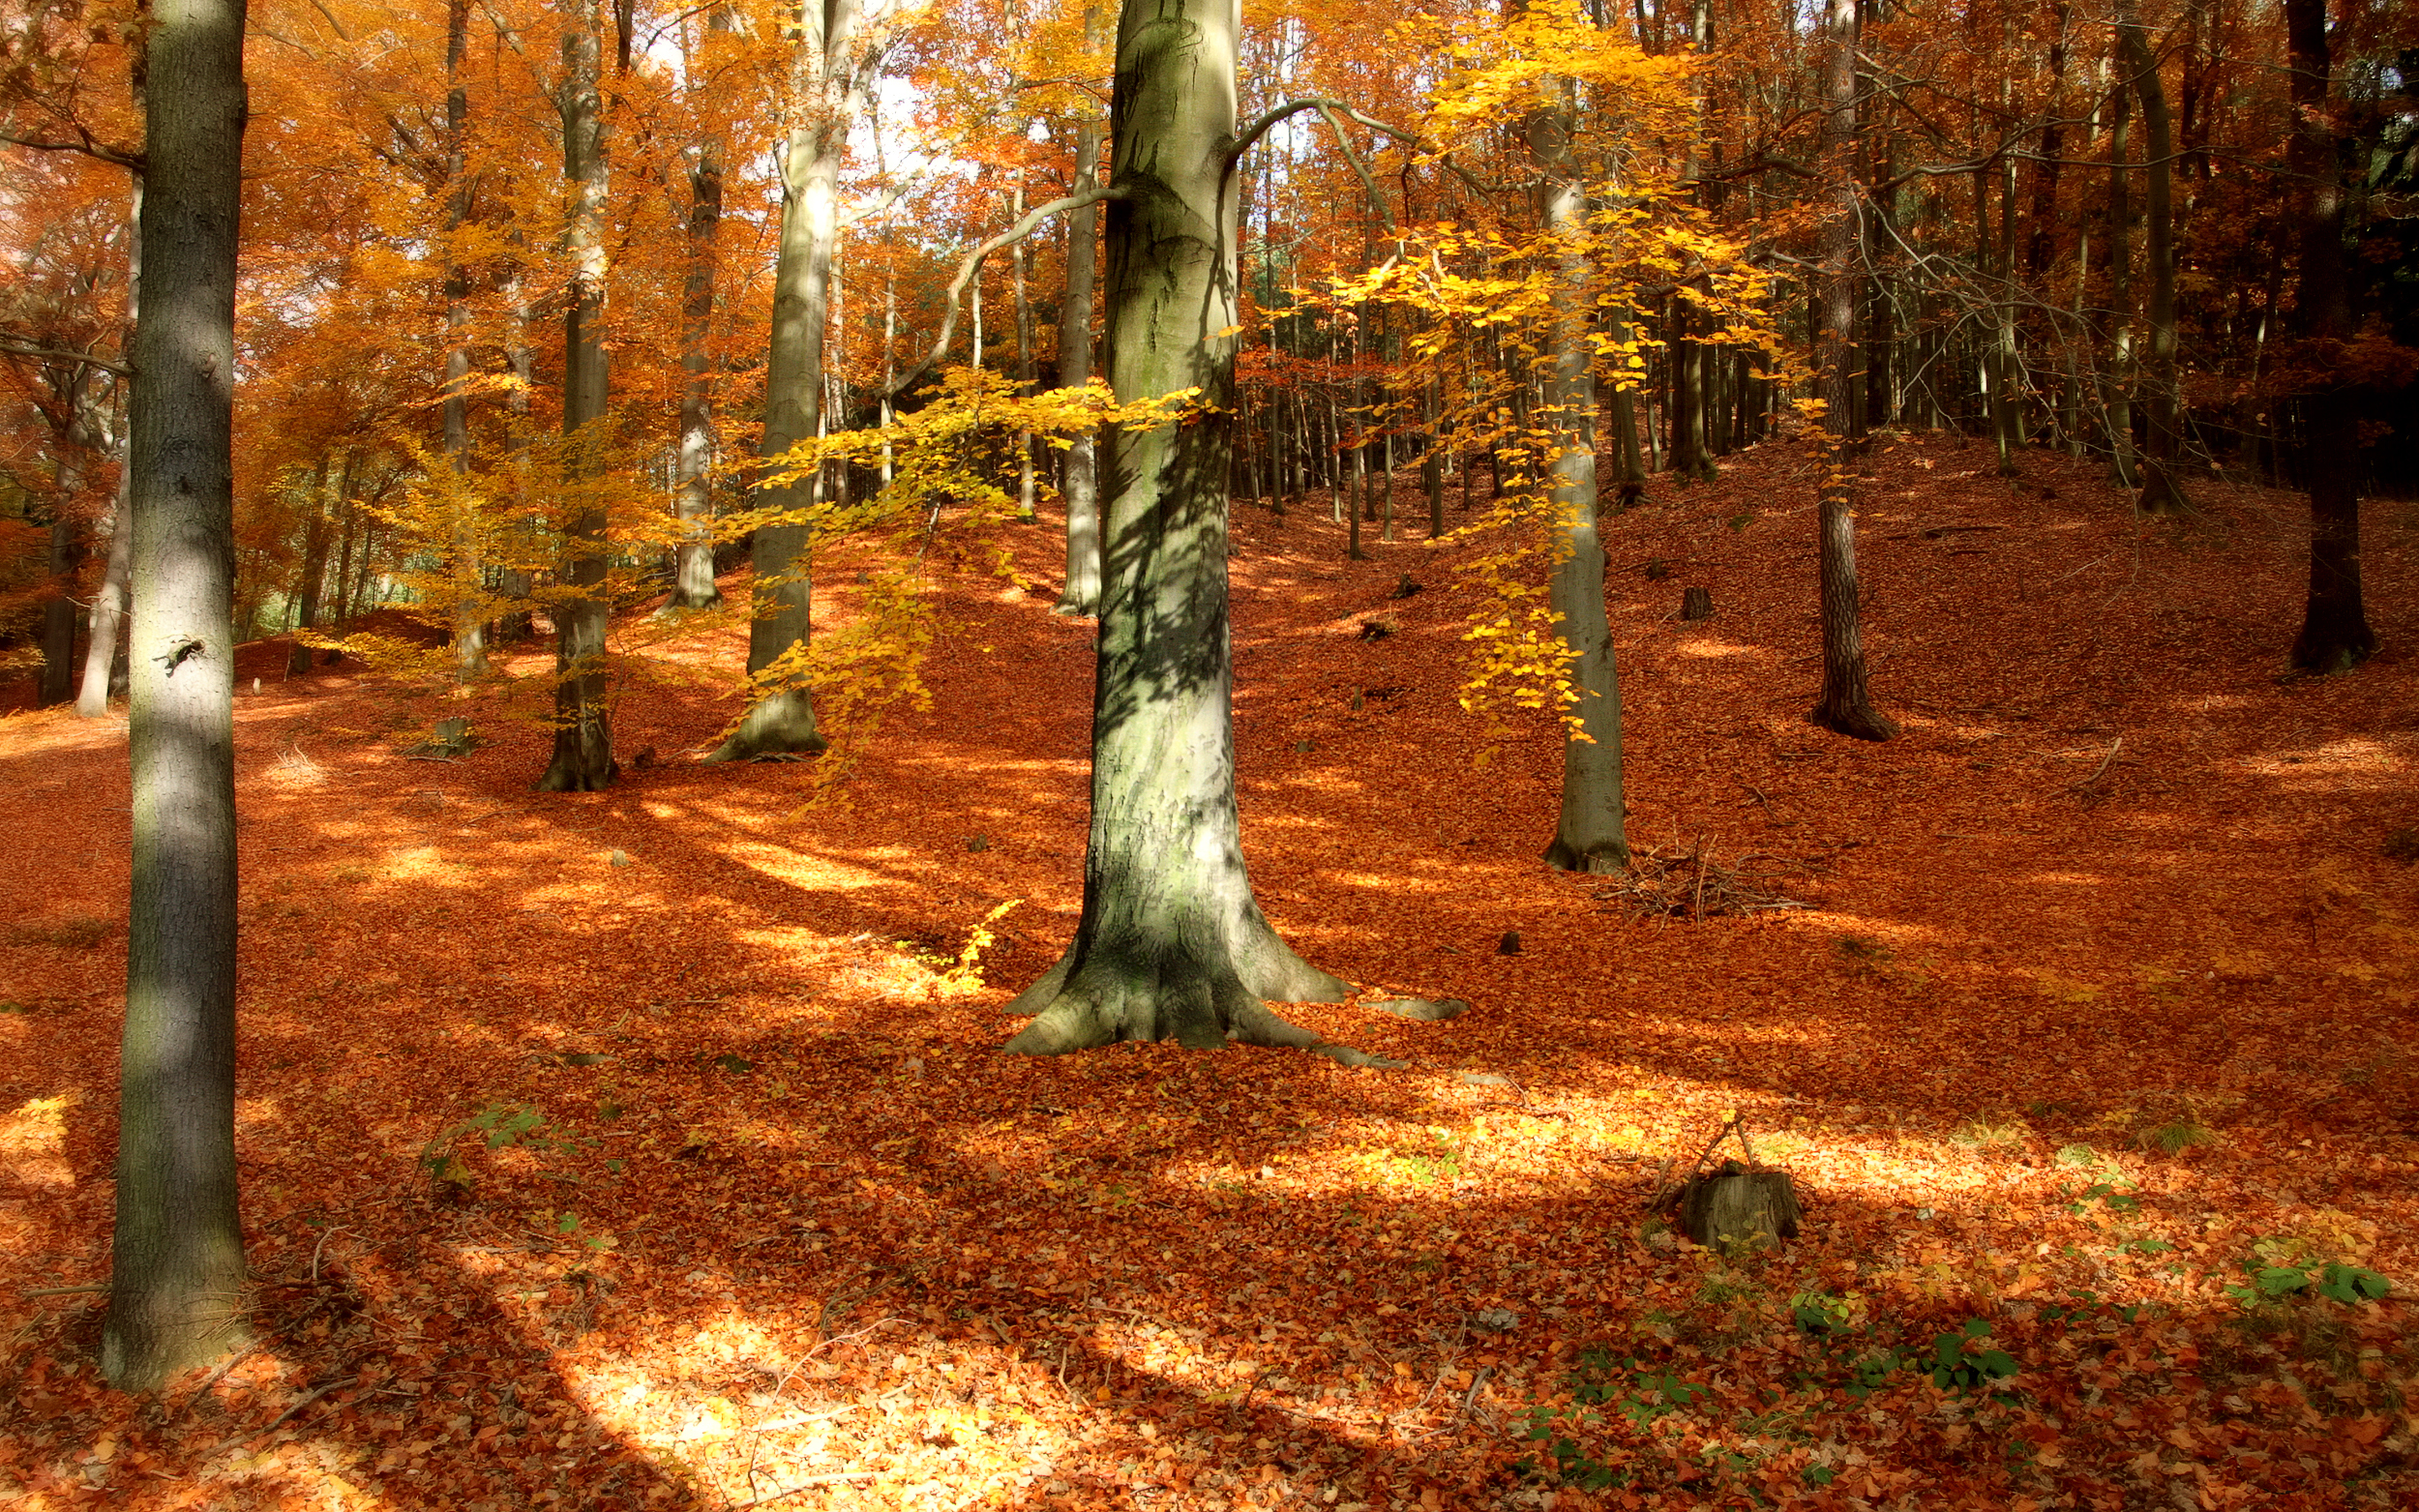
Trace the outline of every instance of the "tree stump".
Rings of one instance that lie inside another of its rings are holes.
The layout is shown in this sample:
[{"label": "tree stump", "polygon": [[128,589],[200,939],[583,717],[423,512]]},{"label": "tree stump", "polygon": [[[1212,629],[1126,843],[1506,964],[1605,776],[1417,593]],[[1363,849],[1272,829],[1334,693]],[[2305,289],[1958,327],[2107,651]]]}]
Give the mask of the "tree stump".
[{"label": "tree stump", "polygon": [[1736,1161],[1725,1161],[1717,1171],[1690,1179],[1681,1194],[1681,1228],[1694,1243],[1726,1251],[1776,1248],[1798,1233],[1801,1210],[1790,1176],[1784,1171],[1747,1169]]},{"label": "tree stump", "polygon": [[1681,614],[1682,621],[1694,622],[1710,619],[1714,612],[1710,590],[1702,586],[1685,587]]},{"label": "tree stump", "polygon": [[409,749],[404,755],[412,757],[452,761],[463,757],[483,742],[471,729],[467,719],[458,717],[439,721],[434,726],[431,736]]}]

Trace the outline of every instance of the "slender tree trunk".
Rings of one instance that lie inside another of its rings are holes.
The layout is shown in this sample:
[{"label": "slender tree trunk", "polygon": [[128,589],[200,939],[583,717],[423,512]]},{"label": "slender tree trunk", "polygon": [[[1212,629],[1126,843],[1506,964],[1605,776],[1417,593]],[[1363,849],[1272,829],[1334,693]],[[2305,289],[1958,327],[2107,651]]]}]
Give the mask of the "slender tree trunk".
[{"label": "slender tree trunk", "polygon": [[2330,673],[2345,670],[2374,655],[2379,643],[2364,613],[2358,487],[2359,392],[2334,376],[2342,367],[2342,348],[2354,330],[2344,266],[2345,194],[2330,99],[2331,62],[2325,0],[2285,0],[2295,126],[2288,149],[2302,224],[2302,258],[2299,304],[2304,349],[2300,362],[2311,377],[2301,399],[2306,452],[2303,460],[2311,507],[2310,576],[2304,621],[2291,649],[2292,666],[2308,672]]},{"label": "slender tree trunk", "polygon": [[132,568],[133,532],[130,508],[131,468],[122,468],[108,530],[109,544],[105,573],[90,611],[88,635],[75,706],[79,718],[97,718],[106,712],[117,658]]},{"label": "slender tree trunk", "polygon": [[53,471],[54,507],[48,534],[46,566],[55,594],[44,604],[41,641],[42,661],[37,689],[38,705],[46,706],[67,702],[75,692],[75,638],[77,616],[72,594],[84,550],[75,507],[84,489],[88,462],[99,442],[98,429],[92,422],[87,396],[92,369],[81,364],[59,398],[69,416],[58,436]]},{"label": "slender tree trunk", "polygon": [[1856,58],[1859,33],[1856,0],[1828,0],[1829,49],[1825,73],[1826,113],[1822,134],[1833,202],[1823,228],[1824,265],[1818,293],[1816,363],[1828,442],[1818,513],[1823,689],[1811,720],[1825,727],[1859,738],[1880,740],[1896,735],[1897,727],[1871,705],[1861,637],[1860,595],[1856,565],[1852,481],[1863,438],[1853,433],[1849,334],[1856,306],[1857,185],[1852,161],[1856,133]]},{"label": "slender tree trunk", "polygon": [[[1072,617],[1097,614],[1100,584],[1100,530],[1095,434],[1088,430],[1074,437],[1064,457],[1063,495],[1066,524],[1064,587],[1053,611]],[[1059,384],[1065,389],[1089,383],[1092,369],[1092,317],[1100,207],[1093,202],[1067,214],[1065,255],[1065,285],[1060,312]],[[1079,194],[1095,188],[1102,134],[1100,123],[1089,117],[1077,123],[1072,192]],[[1089,6],[1084,13],[1087,51],[1098,44],[1099,11]]]},{"label": "slender tree trunk", "polygon": [[1239,0],[1127,0],[1120,26],[1113,114],[1113,182],[1127,193],[1107,213],[1107,376],[1121,401],[1197,387],[1210,409],[1194,423],[1112,432],[1092,746],[1091,819],[1082,917],[1067,954],[1010,1008],[1039,1015],[1005,1047],[1014,1053],[1056,1053],[1134,1038],[1213,1049],[1233,1041],[1311,1048],[1363,1061],[1275,1017],[1263,1000],[1340,1000],[1348,986],[1307,964],[1280,940],[1253,900],[1242,854],[1234,787],[1226,510],[1237,317],[1236,183],[1224,158],[1234,134]]},{"label": "slender tree trunk", "polygon": [[[687,226],[687,268],[682,306],[682,383],[674,472],[674,511],[680,529],[668,609],[703,609],[718,607],[723,600],[715,578],[711,468],[716,449],[713,404],[715,365],[710,351],[719,272],[719,232],[727,145],[720,132],[709,128],[701,138],[689,174],[690,205]],[[717,4],[708,13],[707,29],[716,35],[732,30],[730,7]]]},{"label": "slender tree trunk", "polygon": [[2135,375],[2133,296],[2129,145],[2132,92],[2120,78],[2110,92],[2111,133],[2108,206],[2109,222],[2111,335],[2105,411],[2115,481],[2124,488],[2137,488],[2139,479],[2133,430],[2132,393]]},{"label": "slender tree trunk", "polygon": [[2171,198],[2173,143],[2170,114],[2158,65],[2128,7],[2118,30],[2119,47],[2141,104],[2147,140],[2146,255],[2150,277],[2147,454],[2141,473],[2139,507],[2146,513],[2165,516],[2185,513],[2191,508],[2176,480],[2181,439],[2180,391],[2177,374],[2174,226]]},{"label": "slender tree trunk", "polygon": [[[297,604],[295,621],[297,630],[315,630],[318,620],[331,512],[325,499],[328,462],[323,457],[309,493],[304,554],[296,596]],[[288,654],[287,676],[307,675],[311,668],[314,652],[302,636],[297,635]],[[339,499],[350,496],[349,478],[352,464],[349,456],[339,485]]]},{"label": "slender tree trunk", "polygon": [[239,1221],[234,1136],[236,874],[233,736],[233,493],[231,432],[240,147],[245,121],[242,0],[154,0],[146,42],[145,307],[134,336],[129,465],[135,595],[130,743],[133,774],[133,847],[111,1285],[102,1345],[102,1373],[120,1389],[144,1392],[213,1355],[240,1334],[246,1270]]},{"label": "slender tree trunk", "polygon": [[[467,388],[472,368],[468,344],[470,274],[460,258],[458,241],[470,217],[473,192],[466,162],[467,89],[463,77],[469,0],[448,0],[446,65],[448,87],[444,137],[449,196],[446,246],[448,265],[445,286],[449,341],[445,359],[441,420],[443,455],[454,474],[452,537],[449,568],[453,582],[453,650],[457,681],[468,683],[488,672],[487,628],[491,610],[484,588],[482,533],[468,485],[470,468]],[[289,673],[308,671],[311,651],[298,637],[289,664]],[[315,606],[315,583],[310,596]]]},{"label": "slender tree trunk", "polygon": [[1563,870],[1589,873],[1622,872],[1629,863],[1623,781],[1622,712],[1618,671],[1604,602],[1604,552],[1599,539],[1590,314],[1593,309],[1587,198],[1570,163],[1571,106],[1535,111],[1524,124],[1525,145],[1542,182],[1538,193],[1543,228],[1555,244],[1551,346],[1540,371],[1544,393],[1538,421],[1548,437],[1543,480],[1550,536],[1548,599],[1566,653],[1573,702],[1566,711],[1562,789],[1557,828],[1543,854],[1548,864]]},{"label": "slender tree trunk", "polygon": [[[1018,397],[1030,396],[1035,389],[1034,324],[1027,279],[1027,245],[1022,239],[1010,247],[1012,282],[1017,341],[1016,374]],[[1035,518],[1036,478],[1031,431],[1019,430],[1016,440],[1019,462],[1018,519],[1030,522]],[[1010,225],[1024,219],[1025,195],[1021,187],[1011,193]]]},{"label": "slender tree trunk", "polygon": [[557,580],[561,594],[554,606],[557,638],[555,735],[551,764],[535,786],[541,791],[597,791],[609,786],[618,769],[612,756],[606,665],[608,619],[606,510],[596,489],[606,444],[609,374],[603,329],[607,251],[604,219],[607,172],[595,0],[573,0],[561,38],[565,76],[559,98],[566,179],[571,189],[569,245],[577,272],[566,307],[562,428],[569,441],[565,486],[574,494]]},{"label": "slender tree trunk", "polygon": [[[868,81],[857,43],[863,12],[858,0],[807,0],[791,68],[791,124],[782,156],[784,191],[768,352],[762,455],[768,461],[821,434],[829,288],[838,226],[839,180],[850,128]],[[805,662],[811,635],[810,526],[801,519],[761,524],[754,540],[754,611],[747,666],[756,698],[733,734],[705,759],[719,763],[771,754],[814,754],[827,745],[816,726]],[[795,483],[761,489],[757,497],[765,507],[800,514],[821,500],[823,468]]]}]

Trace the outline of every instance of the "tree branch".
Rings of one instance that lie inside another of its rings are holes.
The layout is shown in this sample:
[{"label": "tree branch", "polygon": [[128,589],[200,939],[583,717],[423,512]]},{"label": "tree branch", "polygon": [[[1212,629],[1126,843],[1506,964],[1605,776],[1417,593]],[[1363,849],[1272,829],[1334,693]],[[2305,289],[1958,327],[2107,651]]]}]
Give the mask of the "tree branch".
[{"label": "tree branch", "polygon": [[948,288],[943,324],[934,346],[927,355],[886,388],[884,398],[895,398],[915,383],[943,357],[953,338],[962,296],[985,256],[1028,238],[1047,218],[1107,200],[1127,198],[1127,192],[1120,186],[1100,186],[1049,202],[1030,211],[1005,230],[979,245],[963,258]]},{"label": "tree branch", "polygon": [[76,127],[77,141],[66,141],[35,139],[0,129],[0,142],[44,152],[75,152],[138,172],[143,168],[142,155],[114,147],[96,139],[89,131]]},{"label": "tree branch", "polygon": [[133,375],[132,367],[88,353],[66,349],[42,347],[24,343],[6,338],[0,338],[0,354],[18,356],[45,361],[58,361],[79,363],[100,369],[130,379]]}]

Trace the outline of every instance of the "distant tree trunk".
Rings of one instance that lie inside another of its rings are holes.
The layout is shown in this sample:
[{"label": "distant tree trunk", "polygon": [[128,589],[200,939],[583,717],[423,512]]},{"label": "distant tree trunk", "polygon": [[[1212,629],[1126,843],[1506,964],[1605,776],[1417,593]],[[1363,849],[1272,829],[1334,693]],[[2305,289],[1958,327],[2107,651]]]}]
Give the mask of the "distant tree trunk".
[{"label": "distant tree trunk", "polygon": [[115,668],[132,568],[133,532],[129,503],[130,469],[122,468],[108,529],[109,544],[105,573],[90,611],[88,635],[75,706],[79,718],[97,718],[106,712]]},{"label": "distant tree trunk", "polygon": [[[1064,457],[1062,494],[1066,518],[1065,583],[1054,611],[1062,615],[1087,616],[1098,613],[1101,557],[1095,434],[1087,430],[1074,437]],[[1060,313],[1058,382],[1065,389],[1089,383],[1092,368],[1092,316],[1100,206],[1092,202],[1067,214],[1064,287]],[[1077,122],[1071,193],[1081,194],[1095,187],[1102,135],[1100,122],[1089,117]],[[1099,11],[1088,5],[1084,14],[1087,51],[1098,44]]]},{"label": "distant tree trunk", "polygon": [[[296,627],[299,632],[316,629],[322,584],[325,574],[330,514],[324,495],[328,464],[323,457],[309,493],[304,554],[297,593]],[[303,637],[297,634],[287,659],[287,675],[306,675],[312,667],[314,652]],[[340,480],[339,498],[349,497],[351,461],[348,456],[344,477]]]},{"label": "distant tree trunk", "polygon": [[2344,266],[2345,192],[2331,108],[2331,59],[2325,0],[2285,0],[2295,123],[2288,150],[2303,235],[2299,304],[2304,349],[2299,361],[2310,376],[2301,400],[2305,452],[2303,462],[2311,507],[2310,576],[2304,621],[2291,649],[2291,665],[2308,672],[2330,673],[2345,670],[2374,655],[2379,643],[2365,614],[2361,563],[2358,478],[2358,391],[2332,376],[2340,370],[2342,348],[2354,330]]},{"label": "distant tree trunk", "polygon": [[155,0],[143,49],[147,74],[144,310],[135,333],[128,462],[135,590],[131,721],[133,844],[111,1283],[102,1344],[102,1373],[121,1390],[147,1391],[216,1353],[240,1333],[246,1270],[239,1221],[234,1129],[237,917],[233,732],[233,490],[231,434],[240,151],[245,116],[242,0]]},{"label": "distant tree trunk", "polygon": [[2132,92],[2121,77],[2110,90],[2111,135],[2108,202],[2109,228],[2111,330],[2105,410],[2114,478],[2122,488],[2137,488],[2139,479],[2133,430],[2132,392],[2135,377],[2133,314],[2130,178],[2128,160]]},{"label": "distant tree trunk", "polygon": [[[698,143],[696,160],[689,172],[690,205],[687,228],[688,264],[682,301],[682,384],[673,485],[674,508],[680,530],[668,609],[703,609],[719,606],[723,600],[715,579],[711,470],[715,450],[711,341],[719,267],[718,251],[726,144],[719,131],[709,129]],[[718,3],[708,12],[708,32],[727,33],[732,27],[730,7]]]},{"label": "distant tree trunk", "polygon": [[1082,915],[1067,954],[1009,1008],[1039,1015],[1004,1048],[1013,1053],[1059,1053],[1132,1038],[1216,1049],[1232,1041],[1331,1050],[1272,1013],[1263,999],[1339,1001],[1348,986],[1307,964],[1280,940],[1253,899],[1241,850],[1235,796],[1225,485],[1230,463],[1237,288],[1237,183],[1224,159],[1234,133],[1239,0],[1127,0],[1120,25],[1113,113],[1113,183],[1127,192],[1107,212],[1107,375],[1120,401],[1133,401],[1196,387],[1210,409],[1195,423],[1110,432],[1105,563],[1092,737],[1091,816]]},{"label": "distant tree trunk", "polygon": [[75,693],[75,637],[77,616],[72,593],[84,551],[75,507],[85,488],[87,464],[101,441],[87,396],[93,369],[80,364],[58,396],[67,417],[58,434],[53,472],[55,501],[48,532],[47,569],[55,592],[44,605],[41,643],[42,660],[37,694],[39,706],[66,703]]},{"label": "distant tree trunk", "polygon": [[2181,447],[2180,391],[2177,374],[2174,226],[2171,199],[2173,143],[2170,114],[2159,68],[2127,6],[2120,10],[2119,47],[2141,104],[2147,138],[2146,256],[2150,276],[2148,390],[2148,447],[2140,481],[2139,509],[2154,515],[2177,515],[2191,508],[2175,478]]},{"label": "distant tree trunk", "polygon": [[[808,0],[803,9],[790,77],[791,123],[782,153],[783,198],[768,350],[762,456],[769,461],[822,433],[829,282],[838,236],[839,180],[850,129],[870,77],[871,60],[860,55],[857,33],[863,15],[858,0]],[[736,731],[706,758],[731,762],[770,754],[815,754],[827,746],[818,729],[802,661],[811,637],[810,528],[795,519],[762,524],[754,536],[754,611],[747,666],[758,695]],[[806,511],[822,497],[824,468],[797,482],[760,489],[757,498],[764,507],[793,512]]]},{"label": "distant tree trunk", "polygon": [[[458,241],[470,217],[473,194],[466,160],[467,89],[463,77],[469,0],[449,0],[446,66],[449,84],[444,133],[449,197],[446,247],[448,265],[445,286],[449,341],[445,362],[441,418],[443,453],[456,477],[450,568],[455,597],[452,640],[457,681],[468,683],[488,672],[487,629],[489,617],[479,522],[466,487],[469,469],[468,386],[472,363],[468,344],[470,271],[460,259]],[[308,671],[311,651],[297,638],[288,671]],[[316,580],[310,585],[309,598],[315,606]]]},{"label": "distant tree trunk", "polygon": [[1829,49],[1824,79],[1827,110],[1822,135],[1833,203],[1823,227],[1824,265],[1817,296],[1816,365],[1829,442],[1818,510],[1823,683],[1821,698],[1809,717],[1824,727],[1858,738],[1880,740],[1896,735],[1897,727],[1871,705],[1862,643],[1851,483],[1863,438],[1853,433],[1850,331],[1856,306],[1857,185],[1851,164],[1856,133],[1857,0],[1828,0]]},{"label": "distant tree trunk", "polygon": [[577,276],[566,303],[562,428],[570,442],[565,486],[580,492],[567,522],[554,611],[557,633],[555,736],[552,763],[535,786],[540,791],[597,791],[609,786],[618,769],[612,756],[606,666],[608,624],[606,510],[591,482],[602,468],[609,393],[603,324],[608,257],[604,218],[607,179],[595,0],[572,0],[561,41],[565,74],[559,98],[566,180],[572,191],[568,237]]},{"label": "distant tree trunk", "polygon": [[1544,479],[1551,535],[1548,596],[1576,700],[1567,715],[1576,726],[1565,729],[1561,800],[1556,831],[1543,854],[1548,864],[1568,872],[1605,873],[1626,870],[1629,861],[1623,785],[1622,708],[1617,667],[1604,602],[1604,552],[1599,539],[1596,453],[1588,207],[1570,162],[1571,108],[1535,110],[1524,124],[1525,146],[1542,181],[1538,192],[1544,229],[1559,243],[1551,299],[1554,330],[1542,371],[1544,393],[1540,418],[1549,431]]}]

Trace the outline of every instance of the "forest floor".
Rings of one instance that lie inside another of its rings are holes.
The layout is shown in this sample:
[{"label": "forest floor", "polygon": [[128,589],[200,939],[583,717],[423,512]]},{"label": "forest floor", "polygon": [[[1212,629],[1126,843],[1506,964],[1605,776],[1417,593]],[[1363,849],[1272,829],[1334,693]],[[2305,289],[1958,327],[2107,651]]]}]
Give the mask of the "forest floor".
[{"label": "forest floor", "polygon": [[[1237,732],[1246,845],[1261,902],[1292,943],[1367,993],[1467,997],[1473,1013],[1425,1025],[1345,1005],[1295,1005],[1297,1022],[1411,1067],[1357,1072],[1303,1053],[1130,1046],[1049,1061],[1003,1058],[1001,1004],[1064,946],[1081,902],[1091,626],[1052,616],[1058,547],[1048,523],[1011,531],[1025,585],[950,566],[923,711],[895,711],[832,781],[814,763],[706,767],[687,759],[722,727],[744,628],[734,610],[631,649],[619,785],[602,795],[542,796],[544,653],[467,703],[349,662],[285,680],[282,641],[247,648],[237,706],[242,911],[240,1148],[257,1343],[226,1372],[141,1402],[101,1388],[93,1365],[108,1232],[129,821],[124,723],[48,711],[0,719],[0,1500],[49,1507],[1516,1508],[2391,1508],[2419,1502],[2419,506],[2373,504],[2366,570],[2382,656],[2345,677],[2282,676],[2301,601],[2299,499],[2206,483],[2188,521],[2141,524],[2091,468],[2034,455],[2005,483],[1981,446],[1905,437],[1873,458],[1861,520],[1873,690],[1904,734],[1870,746],[1817,730],[1811,462],[1772,445],[1607,522],[1634,842],[1657,860],[1670,908],[1641,916],[1608,878],[1550,873],[1559,737],[1541,715],[1496,735],[1456,706],[1476,541],[1431,545],[1408,476],[1401,539],[1350,563],[1327,509],[1235,510]],[[1645,1204],[1667,1160],[1687,1168],[1733,1112],[1807,1200],[1806,1230],[1778,1254],[1727,1257],[1682,1243]],[[410,758],[407,745],[456,712],[490,741],[459,763]],[[1805,906],[1724,913],[1731,876]],[[854,586],[842,554],[818,591],[843,616]],[[1711,588],[1715,618],[1678,619],[1685,585]]]}]

